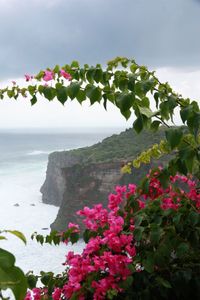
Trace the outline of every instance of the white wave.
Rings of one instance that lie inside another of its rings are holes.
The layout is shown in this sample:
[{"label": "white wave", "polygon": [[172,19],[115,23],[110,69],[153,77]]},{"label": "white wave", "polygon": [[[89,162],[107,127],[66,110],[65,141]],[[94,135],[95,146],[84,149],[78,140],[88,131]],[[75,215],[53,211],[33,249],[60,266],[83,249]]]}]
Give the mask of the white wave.
[{"label": "white wave", "polygon": [[[29,151],[26,155],[30,156],[41,155],[45,154],[49,154],[56,151],[57,152],[64,151],[68,151],[72,149],[72,148],[69,148],[65,149],[54,149],[46,151],[40,150],[34,150],[30,152]],[[75,149],[80,147],[73,147],[74,150]]]},{"label": "white wave", "polygon": [[44,154],[48,154],[52,151],[47,151],[37,150],[33,150],[35,151],[28,152],[27,155],[31,156]]}]

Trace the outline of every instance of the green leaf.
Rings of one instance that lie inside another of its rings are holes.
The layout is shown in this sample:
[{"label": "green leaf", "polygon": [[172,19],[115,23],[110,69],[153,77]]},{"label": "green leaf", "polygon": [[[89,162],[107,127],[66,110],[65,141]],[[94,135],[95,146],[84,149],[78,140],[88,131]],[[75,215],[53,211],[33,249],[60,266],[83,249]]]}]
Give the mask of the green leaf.
[{"label": "green leaf", "polygon": [[135,92],[135,76],[131,76],[131,78],[129,75],[128,85],[128,89],[133,92]]},{"label": "green leaf", "polygon": [[167,131],[165,131],[166,138],[171,148],[172,149],[173,149],[180,144],[180,142],[183,136],[183,132],[182,132],[181,128],[177,129],[170,129]]},{"label": "green leaf", "polygon": [[112,300],[116,295],[117,297],[118,291],[115,289],[109,289],[107,292],[107,297],[106,298],[110,300]]},{"label": "green leaf", "polygon": [[156,279],[158,283],[166,288],[172,288],[171,284],[170,283],[170,282],[163,278],[159,276],[156,278]]},{"label": "green leaf", "polygon": [[143,97],[140,102],[140,104],[139,102],[140,107],[144,107],[149,108],[150,106],[150,102],[148,98],[149,97]]},{"label": "green leaf", "polygon": [[38,277],[33,275],[34,274],[29,274],[27,277],[28,288],[29,287],[31,289],[35,288],[38,280]]},{"label": "green leaf", "polygon": [[31,96],[33,96],[35,94],[36,90],[36,86],[33,86],[29,85],[28,88],[28,90]]},{"label": "green leaf", "polygon": [[182,215],[182,214],[177,212],[173,218],[173,222],[175,225],[179,225]]},{"label": "green leaf", "polygon": [[142,107],[138,106],[138,108],[141,114],[147,116],[145,117],[150,118],[155,114],[151,111],[152,110],[146,107]]},{"label": "green leaf", "polygon": [[151,123],[151,127],[150,127],[153,132],[156,132],[158,129],[161,123],[162,122],[156,120]]},{"label": "green leaf", "polygon": [[192,173],[193,172],[193,168],[196,156],[196,154],[195,150],[191,147],[187,146],[186,148],[182,149],[179,151],[179,155],[180,159],[184,162],[188,170],[188,172]]},{"label": "green leaf", "polygon": [[130,67],[131,72],[134,73],[135,73],[135,72],[138,68],[139,67],[135,64],[131,64]]},{"label": "green leaf", "polygon": [[144,216],[139,214],[135,216],[134,221],[134,225],[137,226],[138,226],[142,223]]},{"label": "green leaf", "polygon": [[53,70],[53,72],[58,74],[60,70],[60,66],[58,65],[56,65]]},{"label": "green leaf", "polygon": [[185,123],[192,113],[193,109],[192,105],[188,105],[188,106],[181,109],[180,111],[180,115],[183,123]]},{"label": "green leaf", "polygon": [[53,277],[53,273],[51,272],[43,273],[42,271],[42,274],[41,279],[40,279],[42,283],[46,286],[48,286],[49,282],[51,281]]},{"label": "green leaf", "polygon": [[121,93],[116,99],[116,105],[120,108],[121,112],[124,112],[130,109],[132,106],[134,102],[135,98],[133,93]]},{"label": "green leaf", "polygon": [[74,232],[74,234],[73,232],[70,236],[70,240],[72,244],[76,243],[79,239],[79,233]]},{"label": "green leaf", "polygon": [[93,78],[95,71],[95,69],[93,68],[91,68],[87,71],[86,76],[86,77],[89,83],[92,84],[94,83],[94,78]]},{"label": "green leaf", "polygon": [[88,85],[86,88],[86,95],[90,100],[91,104],[95,104],[93,103],[98,102],[100,101],[102,96],[100,88],[92,85]]},{"label": "green leaf", "polygon": [[43,93],[45,97],[46,98],[50,101],[53,100],[56,95],[56,89],[48,86],[44,86],[43,91]]},{"label": "green leaf", "polygon": [[151,254],[152,253],[148,254],[147,258],[142,261],[142,265],[143,265],[145,270],[149,273],[153,273],[154,271],[154,265],[155,265],[153,253]]},{"label": "green leaf", "polygon": [[54,235],[52,239],[55,245],[59,245],[60,243],[60,237],[58,235]]},{"label": "green leaf", "polygon": [[7,93],[8,97],[10,98],[14,97],[14,91],[12,90],[8,90]]},{"label": "green leaf", "polygon": [[123,78],[119,80],[119,89],[122,91],[127,90],[128,84],[128,80],[125,78]]},{"label": "green leaf", "polygon": [[26,278],[24,274],[18,267],[14,267],[14,266],[8,269],[2,269],[0,265],[0,289],[5,289],[3,290],[10,288],[12,291],[14,295],[16,300],[24,300],[27,289],[27,282]]},{"label": "green leaf", "polygon": [[80,66],[79,67],[79,62],[77,61],[72,61],[71,66],[71,68],[79,68]]},{"label": "green leaf", "polygon": [[133,126],[135,130],[138,134],[142,131],[144,126],[143,119],[141,115],[139,115],[137,119],[134,121]]},{"label": "green leaf", "polygon": [[14,266],[15,262],[15,258],[13,254],[1,248],[0,249],[0,267],[4,269],[10,268]]},{"label": "green leaf", "polygon": [[185,161],[182,161],[180,158],[176,160],[174,164],[173,161],[170,161],[171,165],[170,163],[170,166],[173,171],[173,167],[177,173],[177,171],[182,174],[187,175],[188,171]]},{"label": "green leaf", "polygon": [[86,95],[85,90],[81,90],[81,88],[76,96],[77,99],[79,103],[82,103],[85,99],[86,101]]},{"label": "green leaf", "polygon": [[57,98],[59,101],[60,102],[63,104],[65,103],[68,97],[68,91],[67,87],[62,86],[60,87],[56,87],[56,90]]},{"label": "green leaf", "polygon": [[37,242],[39,242],[42,246],[44,242],[44,236],[39,234],[39,235],[36,236],[36,238]]},{"label": "green leaf", "polygon": [[38,91],[40,94],[41,96],[43,94],[44,86],[45,85],[39,85],[38,87]]},{"label": "green leaf", "polygon": [[174,112],[174,108],[178,105],[175,97],[173,96],[169,96],[167,101],[162,102],[159,107],[160,109],[161,117],[167,120],[169,120],[171,116],[171,118],[171,120]]},{"label": "green leaf", "polygon": [[87,229],[86,229],[83,234],[83,238],[85,243],[89,243],[88,242],[90,239],[90,231]]},{"label": "green leaf", "polygon": [[27,242],[25,237],[23,233],[19,231],[15,230],[6,230],[6,232],[10,233],[16,236],[20,239],[26,244],[26,242]]},{"label": "green leaf", "polygon": [[35,104],[36,104],[37,100],[37,97],[34,95],[31,99],[30,101],[32,106]]},{"label": "green leaf", "polygon": [[142,89],[145,94],[153,88],[155,84],[155,80],[154,79],[150,79],[148,80],[142,81],[141,84]]},{"label": "green leaf", "polygon": [[160,113],[162,118],[168,120],[170,119],[169,107],[169,103],[166,101],[165,101],[161,103],[159,107],[160,109]]},{"label": "green leaf", "polygon": [[129,119],[131,115],[131,112],[132,111],[129,110],[121,112],[122,114],[125,118],[127,121]]},{"label": "green leaf", "polygon": [[153,245],[157,245],[159,243],[162,231],[162,229],[154,224],[155,225],[152,229],[151,227],[150,234],[150,238],[151,242]]},{"label": "green leaf", "polygon": [[154,94],[154,98],[156,103],[156,108],[158,109],[159,100],[159,96],[160,96],[159,92],[155,92]]},{"label": "green leaf", "polygon": [[73,76],[73,79],[77,80],[78,82],[80,78],[80,74],[79,70],[75,70],[77,71],[73,71],[72,78]]},{"label": "green leaf", "polygon": [[191,211],[188,216],[188,220],[190,224],[190,225],[194,226],[198,224],[200,220],[200,216],[198,212],[192,211]]},{"label": "green leaf", "polygon": [[176,251],[178,257],[182,257],[188,254],[189,248],[189,247],[188,243],[183,243],[185,242],[181,243],[180,243],[177,248]]},{"label": "green leaf", "polygon": [[79,92],[80,88],[80,84],[75,82],[72,82],[67,88],[68,94],[71,99],[74,99],[77,95]]},{"label": "green leaf", "polygon": [[140,241],[142,239],[142,235],[144,231],[145,228],[141,226],[140,226],[136,228],[135,227],[134,233],[134,237],[136,241]]},{"label": "green leaf", "polygon": [[102,69],[98,68],[94,71],[93,79],[94,77],[94,79],[97,83],[101,82],[103,77],[103,73]]},{"label": "green leaf", "polygon": [[197,139],[199,131],[200,125],[200,113],[198,112],[193,112],[188,119],[187,122],[188,127],[191,133],[194,135],[195,139]]}]

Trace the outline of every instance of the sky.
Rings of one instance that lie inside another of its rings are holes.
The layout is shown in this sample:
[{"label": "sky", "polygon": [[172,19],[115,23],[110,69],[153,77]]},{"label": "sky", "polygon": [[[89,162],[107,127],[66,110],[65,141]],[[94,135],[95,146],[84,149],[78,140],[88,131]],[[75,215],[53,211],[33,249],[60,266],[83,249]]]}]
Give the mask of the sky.
[{"label": "sky", "polygon": [[[22,77],[27,73],[34,74],[47,67],[52,67],[57,64],[63,65],[77,59],[82,64],[86,63],[90,64],[105,63],[116,56],[125,56],[136,59],[139,64],[143,64],[152,70],[156,69],[158,78],[164,81],[168,81],[175,89],[186,97],[200,99],[200,90],[199,86],[200,78],[200,0],[194,0],[64,0],[0,0],[0,87],[10,83],[14,79],[23,84]],[[133,118],[127,123],[115,108],[110,106],[107,113],[98,103],[94,108],[85,103],[82,108],[78,103],[67,103],[64,107],[55,101],[51,103],[41,99],[38,104],[31,108],[27,100],[20,101],[8,100],[0,102],[0,128],[15,127],[42,127],[117,126],[131,126]]]}]

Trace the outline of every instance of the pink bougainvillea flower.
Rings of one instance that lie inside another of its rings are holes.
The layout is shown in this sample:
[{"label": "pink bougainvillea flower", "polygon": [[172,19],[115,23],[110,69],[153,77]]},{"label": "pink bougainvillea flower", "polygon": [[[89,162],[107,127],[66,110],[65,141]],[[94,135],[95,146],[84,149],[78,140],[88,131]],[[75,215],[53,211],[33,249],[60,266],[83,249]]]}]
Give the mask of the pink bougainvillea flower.
[{"label": "pink bougainvillea flower", "polygon": [[68,80],[72,80],[72,76],[63,69],[61,69],[60,72],[60,76],[61,76]]},{"label": "pink bougainvillea flower", "polygon": [[41,289],[39,288],[33,288],[32,292],[33,290],[33,299],[36,300],[40,300],[41,298]]},{"label": "pink bougainvillea flower", "polygon": [[29,290],[26,294],[25,298],[23,299],[26,300],[32,300],[31,292]]},{"label": "pink bougainvillea flower", "polygon": [[52,71],[48,70],[44,71],[44,73],[43,80],[45,81],[49,81],[53,79],[54,79],[54,73]]},{"label": "pink bougainvillea flower", "polygon": [[52,296],[53,300],[60,300],[61,298],[61,289],[59,288],[55,288],[53,293]]},{"label": "pink bougainvillea flower", "polygon": [[26,74],[24,75],[27,82],[33,79],[33,76],[28,74]]},{"label": "pink bougainvillea flower", "polygon": [[78,224],[75,224],[70,222],[68,225],[69,230],[70,229],[73,228],[74,229],[73,232],[80,232],[80,229]]}]

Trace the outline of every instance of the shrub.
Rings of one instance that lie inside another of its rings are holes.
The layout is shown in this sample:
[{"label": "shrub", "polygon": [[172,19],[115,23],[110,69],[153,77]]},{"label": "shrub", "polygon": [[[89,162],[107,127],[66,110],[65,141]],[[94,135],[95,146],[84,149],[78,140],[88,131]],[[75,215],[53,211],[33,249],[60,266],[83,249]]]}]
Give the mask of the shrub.
[{"label": "shrub", "polygon": [[[84,238],[86,244],[82,254],[75,254],[71,251],[67,254],[65,264],[67,268],[63,276],[54,280],[52,275],[51,285],[46,284],[43,288],[33,293],[29,292],[26,299],[38,299],[38,294],[46,299],[51,295],[54,300],[63,299],[93,299],[98,300],[107,299],[187,299],[192,296],[196,297],[200,291],[200,197],[197,187],[198,183],[190,176],[171,175],[169,186],[164,188],[161,183],[160,176],[160,169],[153,169],[138,187],[132,183],[127,186],[116,186],[115,193],[109,195],[108,209],[103,208],[101,204],[95,205],[91,208],[85,207],[77,213],[84,217],[83,221],[86,227]],[[78,226],[71,223],[68,231],[61,236],[66,242],[66,236],[75,242],[78,237]]]}]

